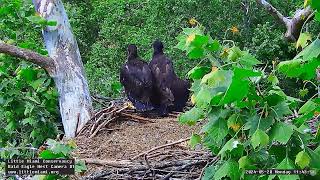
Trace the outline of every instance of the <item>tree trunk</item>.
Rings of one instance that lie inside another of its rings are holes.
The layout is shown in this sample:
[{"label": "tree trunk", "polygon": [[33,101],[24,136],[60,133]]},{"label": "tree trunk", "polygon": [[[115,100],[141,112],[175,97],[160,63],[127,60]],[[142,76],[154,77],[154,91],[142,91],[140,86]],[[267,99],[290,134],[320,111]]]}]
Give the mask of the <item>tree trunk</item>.
[{"label": "tree trunk", "polygon": [[266,0],[256,0],[257,3],[263,7],[268,12],[273,16],[281,23],[285,26],[287,30],[284,36],[287,40],[291,42],[295,42],[298,40],[303,24],[311,20],[314,16],[313,12],[310,6],[307,7],[303,9],[299,9],[294,13],[293,17],[287,17],[282,14]]},{"label": "tree trunk", "polygon": [[53,58],[55,70],[49,73],[54,80],[59,94],[59,106],[66,137],[69,138],[75,137],[76,135],[89,120],[92,112],[92,103],[87,82],[86,79],[83,65],[77,43],[73,35],[69,21],[61,0],[33,0],[35,7],[37,13],[41,16],[48,20],[57,22],[56,26],[49,26],[43,29],[43,38],[50,57]]}]

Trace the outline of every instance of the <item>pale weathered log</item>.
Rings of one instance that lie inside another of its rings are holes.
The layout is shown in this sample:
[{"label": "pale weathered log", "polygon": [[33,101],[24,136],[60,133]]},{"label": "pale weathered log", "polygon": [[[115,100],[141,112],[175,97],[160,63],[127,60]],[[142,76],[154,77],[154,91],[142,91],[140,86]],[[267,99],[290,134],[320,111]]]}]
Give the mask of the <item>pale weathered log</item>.
[{"label": "pale weathered log", "polygon": [[48,26],[43,29],[43,38],[49,55],[55,62],[55,72],[51,75],[55,82],[59,95],[59,103],[61,116],[64,127],[66,137],[68,138],[75,137],[77,132],[79,132],[90,119],[92,112],[92,103],[86,78],[77,43],[73,35],[69,21],[61,0],[33,0],[33,4],[35,5],[36,12],[42,17],[48,20],[57,22],[56,26]]},{"label": "pale weathered log", "polygon": [[256,0],[256,2],[262,6],[267,11],[286,27],[286,32],[284,36],[288,41],[295,42],[298,40],[300,33],[304,23],[308,21],[312,19],[307,17],[312,16],[313,16],[313,12],[309,5],[308,7],[307,7],[303,9],[298,9],[295,13],[293,17],[287,17],[285,16],[269,3],[268,1],[264,0]]}]

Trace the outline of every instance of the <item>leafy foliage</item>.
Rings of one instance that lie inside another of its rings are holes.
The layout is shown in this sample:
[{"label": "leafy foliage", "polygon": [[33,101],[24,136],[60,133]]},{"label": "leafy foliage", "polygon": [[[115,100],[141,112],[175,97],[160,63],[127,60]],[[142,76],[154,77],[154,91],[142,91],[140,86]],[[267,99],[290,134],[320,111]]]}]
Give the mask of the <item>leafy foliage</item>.
[{"label": "leafy foliage", "polygon": [[[211,169],[215,166],[209,166],[205,172],[203,179],[222,179],[226,177],[233,179],[239,179],[244,176],[248,178],[243,172],[247,169],[270,169],[274,167],[278,169],[287,169],[308,168],[320,170],[316,164],[320,162],[314,148],[310,149],[306,146],[312,142],[318,147],[320,142],[316,140],[316,136],[306,129],[308,120],[314,117],[314,113],[319,112],[319,99],[314,96],[304,104],[300,99],[288,96],[284,92],[278,85],[277,71],[287,76],[315,82],[315,69],[319,67],[319,55],[318,38],[309,45],[303,39],[299,42],[303,49],[293,60],[282,62],[269,73],[257,68],[261,63],[249,51],[245,51],[236,46],[213,39],[206,31],[204,27],[199,24],[196,28],[185,28],[177,38],[179,42],[176,47],[184,51],[191,60],[196,59],[207,60],[211,62],[211,73],[208,66],[198,66],[189,71],[188,75],[193,80],[192,89],[192,100],[195,106],[190,110],[179,117],[181,123],[192,125],[199,121],[208,121],[202,128],[201,134],[193,135],[191,145],[201,142],[216,155],[221,156],[218,169]],[[287,122],[286,116],[292,114],[293,110],[299,108],[299,118],[295,118],[292,122]],[[279,147],[286,149],[284,154],[272,153]],[[299,175],[293,175],[289,179],[300,179]],[[278,175],[279,179],[284,179],[288,176]],[[270,175],[269,179],[276,177]]]},{"label": "leafy foliage", "polygon": [[[83,1],[77,0],[70,0],[64,2],[65,7],[79,45],[82,58],[85,63],[86,74],[89,82],[90,90],[93,94],[101,94],[105,96],[119,96],[119,91],[114,92],[112,88],[113,84],[118,81],[119,67],[123,64],[126,59],[126,48],[128,44],[136,43],[139,49],[139,54],[144,60],[150,61],[152,52],[151,43],[156,39],[162,40],[165,45],[165,50],[168,56],[172,58],[176,71],[180,77],[185,75],[187,71],[196,65],[198,61],[187,61],[184,56],[182,51],[174,49],[175,43],[175,38],[179,33],[181,27],[191,27],[197,24],[197,20],[205,24],[210,30],[209,34],[218,39],[226,38],[231,39],[242,48],[251,49],[262,62],[268,62],[277,58],[282,59],[289,59],[293,58],[295,51],[293,46],[283,41],[282,36],[283,32],[282,28],[275,26],[275,19],[269,15],[253,1],[246,1],[250,10],[247,12],[243,10],[242,0],[225,1],[211,0],[206,1],[186,0],[102,0]],[[301,4],[301,0],[295,0],[288,3],[281,1],[274,1],[273,3],[276,7],[280,8],[283,13],[288,14],[296,9],[297,4]],[[201,48],[196,48],[200,51],[193,50],[194,58],[201,55]],[[217,41],[208,46],[209,49],[214,50],[218,44]],[[199,65],[207,65],[208,61],[203,61]]]},{"label": "leafy foliage", "polygon": [[[58,116],[57,92],[54,86],[53,80],[48,76],[44,70],[36,66],[8,56],[0,53],[0,147],[22,147],[32,143],[32,146],[37,147],[43,143],[49,137],[54,138],[58,132],[57,124]],[[47,53],[42,44],[40,33],[42,27],[46,26],[55,25],[55,22],[47,21],[34,13],[34,9],[30,2],[19,0],[12,1],[8,0],[0,1],[0,40],[23,48],[31,49],[46,56]],[[13,151],[9,152],[2,152],[0,158],[10,158],[20,156],[24,156],[24,152]]]}]

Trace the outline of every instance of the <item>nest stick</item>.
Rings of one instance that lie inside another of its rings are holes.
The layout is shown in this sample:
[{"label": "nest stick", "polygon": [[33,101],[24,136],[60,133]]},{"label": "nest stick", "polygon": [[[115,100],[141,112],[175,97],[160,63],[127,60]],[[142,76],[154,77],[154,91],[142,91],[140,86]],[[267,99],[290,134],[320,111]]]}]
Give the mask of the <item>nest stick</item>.
[{"label": "nest stick", "polygon": [[132,158],[132,160],[134,160],[141,156],[146,155],[144,154],[149,154],[149,153],[154,151],[165,147],[170,146],[184,142],[190,140],[190,138],[184,138],[186,139],[181,139],[181,140],[166,144],[153,148],[147,151],[141,153]]}]

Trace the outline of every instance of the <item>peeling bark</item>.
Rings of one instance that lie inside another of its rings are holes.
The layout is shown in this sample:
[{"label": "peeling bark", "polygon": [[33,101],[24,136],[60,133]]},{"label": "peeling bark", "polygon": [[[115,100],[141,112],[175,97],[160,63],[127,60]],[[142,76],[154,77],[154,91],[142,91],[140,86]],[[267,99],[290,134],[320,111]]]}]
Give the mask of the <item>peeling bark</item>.
[{"label": "peeling bark", "polygon": [[86,79],[83,65],[77,43],[73,35],[69,21],[61,0],[33,0],[36,10],[39,14],[41,16],[48,20],[57,22],[57,26],[49,26],[43,29],[43,38],[50,57],[54,60],[55,72],[51,75],[55,82],[59,95],[59,104],[61,116],[64,127],[66,137],[69,138],[75,137],[76,135],[89,120],[92,113],[92,103],[87,82]]},{"label": "peeling bark", "polygon": [[281,23],[285,26],[287,30],[284,36],[288,41],[292,42],[296,42],[298,39],[302,28],[304,23],[309,20],[311,20],[312,19],[308,16],[313,16],[313,12],[311,8],[309,6],[304,9],[298,9],[295,13],[293,17],[286,17],[281,13],[267,1],[265,0],[256,0],[256,2],[262,6],[267,11],[273,16]]}]

